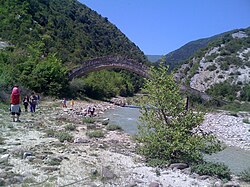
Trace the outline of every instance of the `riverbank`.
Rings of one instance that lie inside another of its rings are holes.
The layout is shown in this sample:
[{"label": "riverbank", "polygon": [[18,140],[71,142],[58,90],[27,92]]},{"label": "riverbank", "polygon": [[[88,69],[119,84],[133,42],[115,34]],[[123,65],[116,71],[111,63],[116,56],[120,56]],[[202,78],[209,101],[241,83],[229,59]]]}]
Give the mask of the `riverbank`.
[{"label": "riverbank", "polygon": [[[146,166],[142,157],[135,153],[135,149],[136,145],[128,134],[118,131],[110,131],[100,122],[95,122],[91,124],[84,122],[80,109],[86,109],[90,104],[96,108],[96,115],[100,116],[104,111],[113,109],[117,106],[107,103],[92,101],[75,101],[74,108],[62,108],[60,101],[43,101],[35,114],[23,112],[21,116],[21,123],[12,122],[8,112],[1,110],[0,117],[1,131],[0,166],[0,185],[25,186],[101,186],[125,186],[129,187],[136,186],[143,187],[148,186],[152,187],[163,186],[183,187],[200,186],[200,187],[220,185],[223,182],[213,177],[193,175],[187,170],[169,169],[171,168],[158,169]],[[52,133],[66,132],[72,136],[72,141],[66,141],[60,142],[57,137],[53,137]],[[100,130],[104,133],[104,137],[96,138],[90,138],[87,133],[94,130]],[[68,127],[73,124],[75,128],[70,130]]]},{"label": "riverbank", "polygon": [[250,150],[250,122],[249,124],[250,118],[250,113],[240,112],[237,114],[232,114],[228,112],[224,111],[220,111],[222,112],[213,113],[209,113],[205,115],[205,119],[201,127],[205,132],[209,132],[213,133],[216,137],[228,146],[233,147],[237,147],[246,150]]}]

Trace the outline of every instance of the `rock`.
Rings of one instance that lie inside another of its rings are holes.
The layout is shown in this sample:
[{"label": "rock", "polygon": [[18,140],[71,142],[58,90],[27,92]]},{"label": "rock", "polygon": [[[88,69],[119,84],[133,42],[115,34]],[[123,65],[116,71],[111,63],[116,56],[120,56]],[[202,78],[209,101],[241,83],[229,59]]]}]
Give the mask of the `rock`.
[{"label": "rock", "polygon": [[113,170],[112,172],[108,167],[102,167],[101,176],[107,179],[112,179],[116,177],[114,173],[113,174]]},{"label": "rock", "polygon": [[203,176],[199,176],[200,181],[201,180],[205,180],[209,178],[211,176],[205,175],[201,175]]},{"label": "rock", "polygon": [[222,186],[225,187],[240,187],[239,183],[233,182],[234,181],[230,181],[226,183]]},{"label": "rock", "polygon": [[0,159],[0,163],[8,163],[8,160],[10,156],[10,154],[5,154],[1,156]]},{"label": "rock", "polygon": [[216,181],[213,186],[216,187],[222,187],[223,185],[224,184],[220,181]]},{"label": "rock", "polygon": [[7,151],[7,149],[5,148],[0,148],[0,153],[3,153]]},{"label": "rock", "polygon": [[28,156],[32,156],[33,155],[32,152],[24,152],[23,155],[23,159],[24,159]]},{"label": "rock", "polygon": [[74,141],[74,143],[89,143],[91,141],[89,139],[85,138],[76,138]]},{"label": "rock", "polygon": [[0,186],[5,186],[5,180],[2,178],[0,178]]},{"label": "rock", "polygon": [[183,169],[188,168],[188,165],[185,163],[173,163],[175,164],[171,164],[169,167],[169,168],[174,169],[174,168],[179,169]]},{"label": "rock", "polygon": [[137,187],[137,185],[134,181],[133,183],[127,185],[124,187]]},{"label": "rock", "polygon": [[26,159],[31,162],[35,159],[37,158],[34,156],[27,156]]},{"label": "rock", "polygon": [[149,185],[149,187],[159,187],[161,185],[157,182],[151,182]]},{"label": "rock", "polygon": [[94,124],[88,123],[87,125],[87,129],[96,129],[96,125]]},{"label": "rock", "polygon": [[58,170],[59,170],[59,167],[55,166],[44,166],[40,168],[44,170],[44,171],[51,172]]},{"label": "rock", "polygon": [[102,125],[108,125],[109,121],[109,118],[106,118],[101,121]]}]

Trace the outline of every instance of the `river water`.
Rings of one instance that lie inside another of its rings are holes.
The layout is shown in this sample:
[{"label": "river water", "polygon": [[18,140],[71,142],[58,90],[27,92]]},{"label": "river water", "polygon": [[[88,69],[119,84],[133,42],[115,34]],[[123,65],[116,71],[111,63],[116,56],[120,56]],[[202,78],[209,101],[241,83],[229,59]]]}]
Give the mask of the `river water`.
[{"label": "river water", "polygon": [[[246,170],[246,169],[250,168],[250,151],[246,151],[235,147],[228,147],[222,151],[215,154],[205,156],[205,159],[209,161],[223,163],[228,166],[233,173],[238,174],[242,171]],[[106,111],[103,116],[109,118],[110,120],[110,124],[115,124],[121,126],[123,130],[127,133],[131,135],[135,135],[138,131],[137,127],[140,122],[139,121],[140,112],[138,108],[118,107],[115,109]]]}]

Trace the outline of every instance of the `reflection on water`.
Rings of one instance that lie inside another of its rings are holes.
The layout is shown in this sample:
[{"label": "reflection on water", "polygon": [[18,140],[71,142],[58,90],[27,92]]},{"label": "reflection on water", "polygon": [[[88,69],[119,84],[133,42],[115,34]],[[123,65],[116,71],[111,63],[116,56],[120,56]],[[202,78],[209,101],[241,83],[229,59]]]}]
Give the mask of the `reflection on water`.
[{"label": "reflection on water", "polygon": [[[237,174],[246,169],[250,168],[250,151],[246,151],[233,147],[227,147],[227,148],[220,152],[212,155],[205,156],[205,157],[208,161],[219,162],[226,164],[231,170],[233,172]],[[137,133],[138,129],[137,130],[137,126],[139,123],[139,119],[140,113],[138,108],[134,108],[120,107],[121,108],[117,108],[114,110],[110,110],[104,113],[104,117],[108,117],[110,120],[110,124],[115,124],[121,126],[123,130],[129,134],[133,135]]]}]

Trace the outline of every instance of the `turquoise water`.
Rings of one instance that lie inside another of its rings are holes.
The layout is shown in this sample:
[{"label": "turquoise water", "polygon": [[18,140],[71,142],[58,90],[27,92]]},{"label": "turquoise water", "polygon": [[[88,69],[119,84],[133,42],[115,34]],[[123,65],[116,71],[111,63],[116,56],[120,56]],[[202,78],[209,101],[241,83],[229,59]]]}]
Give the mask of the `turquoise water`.
[{"label": "turquoise water", "polygon": [[[237,174],[246,169],[250,168],[250,151],[247,151],[233,147],[227,147],[227,148],[220,152],[212,155],[208,155],[204,158],[209,161],[218,162],[226,164],[231,170],[233,173]],[[110,124],[115,124],[121,126],[124,131],[129,134],[132,135],[136,134],[138,132],[137,125],[139,124],[139,120],[140,112],[138,108],[119,107],[114,110],[110,110],[104,113],[104,117],[108,117],[110,120]]]}]

